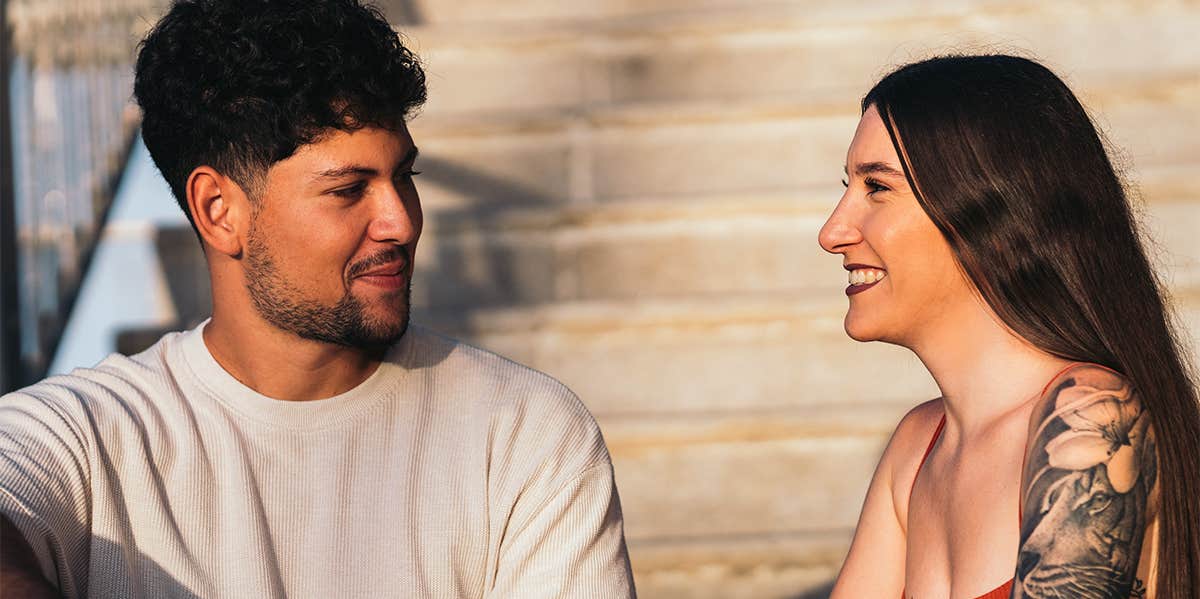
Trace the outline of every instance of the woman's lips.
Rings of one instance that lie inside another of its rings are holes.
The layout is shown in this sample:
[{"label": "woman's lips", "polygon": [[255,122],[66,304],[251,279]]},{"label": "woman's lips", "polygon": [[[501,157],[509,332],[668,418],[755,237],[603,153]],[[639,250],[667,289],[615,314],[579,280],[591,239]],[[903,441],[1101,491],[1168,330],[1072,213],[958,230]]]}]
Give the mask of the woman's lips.
[{"label": "woman's lips", "polygon": [[876,281],[872,283],[863,284],[855,285],[849,285],[845,290],[846,295],[849,296],[857,294],[867,290],[876,285],[883,280],[881,279],[880,281]]},{"label": "woman's lips", "polygon": [[850,284],[845,291],[848,296],[860,293],[874,286],[887,277],[887,271],[878,267],[856,263],[844,265],[845,270],[847,270]]}]

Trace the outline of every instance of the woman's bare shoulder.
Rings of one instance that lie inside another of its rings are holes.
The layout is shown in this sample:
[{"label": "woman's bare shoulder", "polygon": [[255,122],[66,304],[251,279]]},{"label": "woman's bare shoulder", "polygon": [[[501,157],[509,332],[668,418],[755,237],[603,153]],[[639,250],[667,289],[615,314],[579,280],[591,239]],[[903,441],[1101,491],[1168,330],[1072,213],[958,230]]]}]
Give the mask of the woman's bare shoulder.
[{"label": "woman's bare shoulder", "polygon": [[889,450],[909,455],[916,451],[918,462],[923,455],[944,414],[944,406],[941,398],[936,398],[922,403],[909,410],[897,425],[889,445]]},{"label": "woman's bare shoulder", "polygon": [[933,400],[914,407],[900,420],[881,458],[870,483],[851,547],[832,592],[832,597],[880,596],[883,588],[889,594],[902,587],[904,579],[904,560],[907,529],[907,497],[911,474],[904,472],[906,468],[914,470],[941,417],[941,400]]},{"label": "woman's bare shoulder", "polygon": [[887,471],[895,489],[905,491],[896,496],[906,496],[911,482],[944,413],[943,403],[941,397],[921,403],[907,412],[897,425],[880,462],[880,468]]}]

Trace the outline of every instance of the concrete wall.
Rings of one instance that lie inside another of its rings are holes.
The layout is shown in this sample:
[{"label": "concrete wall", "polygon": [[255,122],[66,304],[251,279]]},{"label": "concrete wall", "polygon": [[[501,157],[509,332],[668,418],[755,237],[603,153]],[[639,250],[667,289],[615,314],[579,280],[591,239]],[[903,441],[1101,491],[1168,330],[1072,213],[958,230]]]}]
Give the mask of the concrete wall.
[{"label": "concrete wall", "polygon": [[425,158],[419,183],[429,220],[416,289],[423,319],[541,369],[571,384],[598,416],[613,452],[638,584],[643,598],[822,597],[844,554],[871,471],[894,424],[907,408],[937,394],[931,380],[910,353],[890,346],[854,344],[841,331],[844,277],[839,260],[820,251],[815,234],[842,191],[838,181],[862,93],[891,66],[948,49],[1016,51],[1041,58],[1068,80],[1095,114],[1141,192],[1146,228],[1157,244],[1159,262],[1192,332],[1200,323],[1200,192],[1189,183],[1200,162],[1200,127],[1192,108],[1200,102],[1200,6],[1193,2],[1017,2],[950,0],[927,2],[674,0],[573,2],[449,0],[405,3],[409,24],[399,25],[427,61],[431,100],[411,128]]}]

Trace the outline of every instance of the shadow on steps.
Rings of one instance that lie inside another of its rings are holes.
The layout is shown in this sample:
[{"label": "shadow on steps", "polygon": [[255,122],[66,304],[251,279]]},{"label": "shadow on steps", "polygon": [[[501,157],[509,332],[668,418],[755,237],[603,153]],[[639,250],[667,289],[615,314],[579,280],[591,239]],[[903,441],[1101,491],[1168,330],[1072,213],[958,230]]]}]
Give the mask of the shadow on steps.
[{"label": "shadow on steps", "polygon": [[787,599],[828,599],[833,587],[833,580],[802,593],[790,597]]}]

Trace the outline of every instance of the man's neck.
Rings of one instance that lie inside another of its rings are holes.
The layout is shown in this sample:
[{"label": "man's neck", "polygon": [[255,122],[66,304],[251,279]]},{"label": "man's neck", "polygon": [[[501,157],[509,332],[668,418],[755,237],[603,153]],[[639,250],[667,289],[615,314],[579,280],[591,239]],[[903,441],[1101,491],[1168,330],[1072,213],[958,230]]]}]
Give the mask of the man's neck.
[{"label": "man's neck", "polygon": [[381,357],[365,350],[305,339],[272,326],[257,315],[241,311],[242,319],[215,309],[213,315],[203,332],[203,339],[210,353],[220,366],[241,383],[261,394],[271,398],[290,401],[306,401],[324,399],[349,391],[367,379],[379,365]]}]

